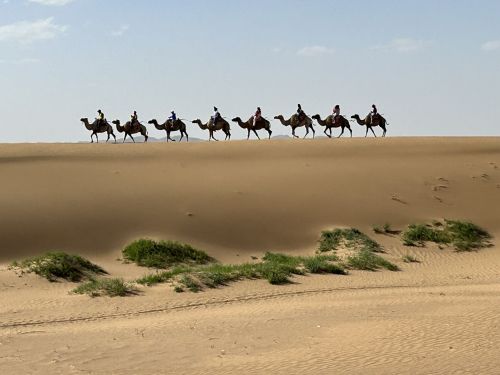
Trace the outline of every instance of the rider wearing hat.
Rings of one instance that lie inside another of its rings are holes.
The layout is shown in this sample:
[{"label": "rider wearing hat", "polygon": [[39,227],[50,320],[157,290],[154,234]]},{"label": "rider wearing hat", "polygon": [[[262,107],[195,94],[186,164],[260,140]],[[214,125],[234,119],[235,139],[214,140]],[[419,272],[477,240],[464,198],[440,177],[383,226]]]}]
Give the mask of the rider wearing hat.
[{"label": "rider wearing hat", "polygon": [[175,111],[171,111],[171,116],[168,117],[168,120],[170,120],[172,125],[174,125],[177,119],[177,115],[176,115]]}]

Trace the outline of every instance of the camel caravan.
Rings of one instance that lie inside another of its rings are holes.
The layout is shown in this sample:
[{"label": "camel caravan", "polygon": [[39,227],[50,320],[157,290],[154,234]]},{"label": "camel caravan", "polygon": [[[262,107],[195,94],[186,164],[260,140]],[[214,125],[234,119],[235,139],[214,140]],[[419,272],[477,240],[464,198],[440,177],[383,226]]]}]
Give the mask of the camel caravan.
[{"label": "camel caravan", "polygon": [[[324,128],[323,132],[328,138],[332,138],[334,128],[342,130],[336,138],[341,138],[347,128],[352,138],[353,133],[349,122],[354,122],[366,128],[365,138],[370,130],[376,138],[374,127],[379,127],[383,130],[382,137],[386,136],[388,122],[379,112],[374,104],[372,109],[367,116],[362,120],[358,114],[352,115],[350,121],[341,114],[339,105],[334,106],[333,113],[323,119],[318,113],[310,117],[304,112],[299,104],[296,112],[287,119],[282,115],[277,115],[273,118],[280,121],[282,125],[291,128],[292,137],[298,138],[295,132],[297,128],[305,128],[305,139],[312,131],[312,138],[315,138],[314,120]],[[91,124],[87,117],[80,120],[91,133],[91,143],[94,143],[94,135],[98,144],[99,140],[98,134],[107,133],[107,143],[112,136],[117,143],[112,124],[115,125],[117,131],[124,134],[123,143],[129,137],[135,144],[134,134],[141,134],[146,143],[149,137],[147,127],[139,121],[136,110],[131,116],[130,120],[123,124],[118,119],[108,123],[103,111],[97,110],[98,116]],[[214,106],[214,113],[205,124],[199,118],[190,122],[196,124],[203,130],[208,130],[209,135],[208,140],[219,141],[215,137],[216,131],[222,131],[225,135],[225,140],[231,140],[231,125],[219,112],[218,108]],[[270,140],[272,133],[270,121],[263,117],[259,106],[255,113],[247,121],[243,121],[241,117],[234,117],[231,121],[247,131],[247,141],[250,137],[252,132],[260,140],[259,131],[266,131]],[[166,141],[176,141],[170,136],[174,132],[180,132],[180,142],[185,138],[187,143],[189,139],[186,123],[182,119],[178,118],[176,112],[172,111],[170,116],[161,124],[155,119],[148,120],[147,124],[152,125],[158,130],[164,130],[166,134]]]}]

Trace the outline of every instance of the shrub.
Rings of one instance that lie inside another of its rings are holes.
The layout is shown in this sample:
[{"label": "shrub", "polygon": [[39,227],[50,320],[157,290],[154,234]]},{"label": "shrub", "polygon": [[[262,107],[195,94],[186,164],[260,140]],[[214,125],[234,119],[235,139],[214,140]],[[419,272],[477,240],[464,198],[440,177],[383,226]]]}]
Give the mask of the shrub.
[{"label": "shrub", "polygon": [[215,261],[204,252],[196,249],[187,244],[171,241],[162,241],[158,242],[150,239],[140,239],[127,246],[123,251],[124,258],[133,262],[141,266],[157,268],[167,268],[179,264],[204,264]]},{"label": "shrub", "polygon": [[107,274],[105,270],[99,266],[82,257],[76,255],[72,255],[62,252],[49,252],[43,255],[29,258],[19,262],[15,262],[12,266],[20,268],[30,273],[32,272],[47,279],[52,282],[62,279],[74,282],[78,282],[85,279],[90,279],[97,275]]},{"label": "shrub", "polygon": [[73,290],[74,293],[81,294],[86,294],[92,297],[96,297],[105,295],[111,297],[122,296],[126,296],[135,293],[136,290],[131,285],[124,282],[123,279],[114,278],[112,279],[102,278],[104,279],[91,280],[79,286]]}]

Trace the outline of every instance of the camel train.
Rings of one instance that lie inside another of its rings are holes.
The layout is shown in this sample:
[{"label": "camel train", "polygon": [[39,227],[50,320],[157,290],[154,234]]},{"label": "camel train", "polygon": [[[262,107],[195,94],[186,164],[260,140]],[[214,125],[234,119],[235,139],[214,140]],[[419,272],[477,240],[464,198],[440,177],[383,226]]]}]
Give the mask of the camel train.
[{"label": "camel train", "polygon": [[[305,139],[312,131],[312,138],[315,139],[314,119],[320,127],[324,128],[323,132],[328,138],[332,138],[334,129],[341,129],[337,138],[342,137],[347,129],[352,137],[353,133],[350,122],[354,122],[366,128],[365,138],[370,130],[375,137],[377,137],[373,127],[379,127],[383,130],[382,137],[386,136],[388,122],[385,118],[376,111],[376,107],[363,119],[357,114],[353,115],[350,120],[341,115],[339,111],[327,116],[323,119],[318,113],[311,117],[304,113],[299,105],[298,111],[287,119],[281,114],[274,117],[275,120],[279,120],[283,126],[290,127],[292,138],[298,138],[296,132],[297,128],[305,128]],[[257,113],[244,122],[240,117],[233,117],[231,122],[237,123],[240,128],[247,130],[247,141],[250,137],[252,132],[260,140],[259,131],[266,131],[270,140],[272,133],[270,121],[260,115],[260,107]],[[203,130],[208,130],[208,141],[214,140],[219,141],[215,137],[216,131],[222,131],[225,135],[225,140],[231,140],[231,127],[229,122],[217,112],[204,124],[199,118],[190,122],[196,124]],[[149,120],[148,124],[153,126],[158,130],[164,130],[166,134],[166,142],[175,141],[170,135],[175,132],[180,132],[180,142],[185,138],[187,143],[189,139],[186,124],[173,113],[162,125],[155,119]],[[149,137],[147,127],[137,120],[136,112],[129,121],[122,125],[119,119],[111,122],[119,133],[124,133],[123,143],[128,137],[135,143],[134,134],[141,134],[147,143]],[[99,111],[100,118],[96,118],[94,122],[90,123],[87,117],[80,120],[91,133],[91,143],[94,143],[94,135],[98,144],[98,134],[107,133],[107,143],[112,136],[115,143],[117,142],[112,125],[105,119],[103,114]]]}]

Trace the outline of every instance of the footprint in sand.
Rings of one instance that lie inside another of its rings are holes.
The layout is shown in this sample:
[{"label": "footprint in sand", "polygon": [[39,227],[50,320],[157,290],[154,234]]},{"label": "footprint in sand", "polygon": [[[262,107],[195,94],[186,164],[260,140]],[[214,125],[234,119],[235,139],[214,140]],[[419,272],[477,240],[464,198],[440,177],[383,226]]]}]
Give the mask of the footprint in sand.
[{"label": "footprint in sand", "polygon": [[494,169],[498,169],[498,166],[495,164],[497,163],[491,162],[488,164]]},{"label": "footprint in sand", "polygon": [[392,200],[402,204],[408,204],[408,203],[400,198],[399,197],[397,194],[392,194],[391,198]]}]

